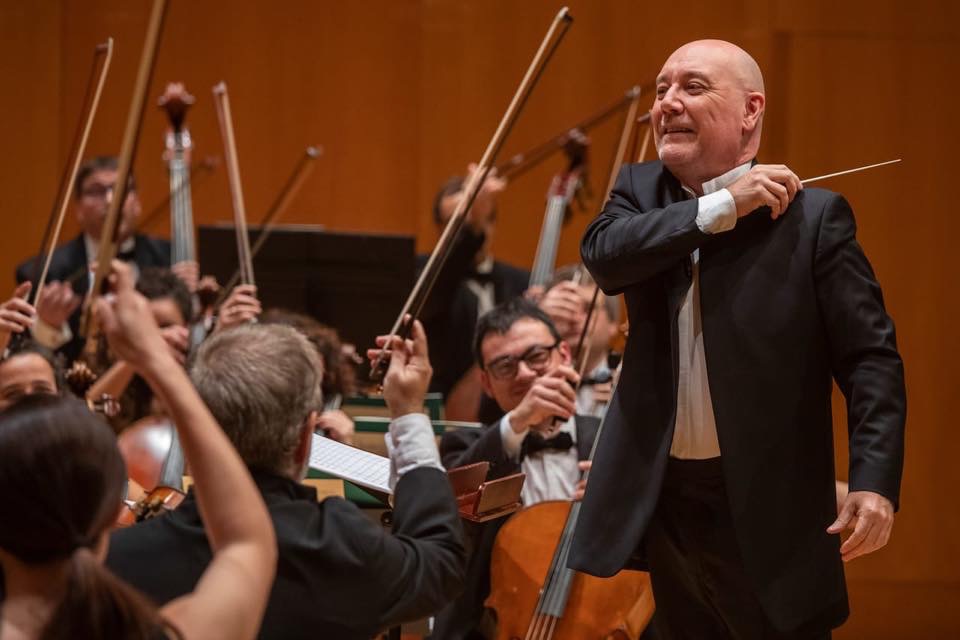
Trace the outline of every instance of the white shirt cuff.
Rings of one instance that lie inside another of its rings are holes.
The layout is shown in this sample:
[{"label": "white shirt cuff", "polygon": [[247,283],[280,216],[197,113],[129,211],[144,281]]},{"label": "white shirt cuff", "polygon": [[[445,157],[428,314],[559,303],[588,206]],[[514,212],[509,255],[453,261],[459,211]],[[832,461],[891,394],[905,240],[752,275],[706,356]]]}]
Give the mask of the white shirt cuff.
[{"label": "white shirt cuff", "polygon": [[734,228],[737,221],[737,213],[735,201],[727,189],[723,189],[703,196],[698,199],[698,211],[696,219],[696,224],[701,231],[708,234],[714,234],[728,231]]},{"label": "white shirt cuff", "polygon": [[529,431],[529,427],[518,434],[512,427],[509,419],[511,413],[507,413],[501,420],[499,426],[503,451],[508,458],[515,461],[519,459],[523,442]]},{"label": "white shirt cuff", "polygon": [[31,330],[34,339],[40,344],[54,351],[61,347],[72,339],[72,332],[68,323],[64,323],[61,329],[55,328],[48,324],[38,317]]},{"label": "white shirt cuff", "polygon": [[390,423],[388,433],[384,435],[391,464],[389,484],[392,491],[395,487],[397,481],[406,473],[420,467],[431,467],[444,471],[436,444],[435,436],[428,416],[421,413],[411,413],[395,419]]}]

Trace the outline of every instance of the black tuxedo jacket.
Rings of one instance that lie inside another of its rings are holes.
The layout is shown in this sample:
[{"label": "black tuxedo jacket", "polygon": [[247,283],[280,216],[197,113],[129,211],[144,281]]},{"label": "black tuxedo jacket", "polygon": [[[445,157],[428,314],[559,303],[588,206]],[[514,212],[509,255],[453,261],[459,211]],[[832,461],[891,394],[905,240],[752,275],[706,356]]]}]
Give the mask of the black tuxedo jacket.
[{"label": "black tuxedo jacket", "polygon": [[[328,498],[317,504],[315,490],[275,475],[253,473],[274,523],[279,550],[277,571],[260,632],[259,638],[368,639],[387,626],[431,614],[452,599],[463,585],[465,557],[457,507],[445,473],[434,468],[419,468],[406,473],[396,485],[392,536],[351,503],[339,498]],[[161,605],[192,590],[212,557],[192,492],[174,512],[112,533],[106,566]]]},{"label": "black tuxedo jacket", "polygon": [[[478,316],[478,300],[466,283],[474,271],[474,259],[486,237],[474,233],[468,228],[463,228],[436,282],[421,316],[425,330],[430,340],[431,358],[434,371],[430,391],[442,392],[445,397],[474,363],[472,342]],[[496,260],[488,277],[494,286],[494,300],[498,304],[523,294],[527,287],[530,276],[528,272]],[[420,255],[417,268],[422,269],[426,262],[426,257]]]},{"label": "black tuxedo jacket", "polygon": [[[490,591],[490,565],[492,549],[499,529],[506,522],[507,517],[481,524],[465,523],[469,545],[472,547],[468,565],[465,589],[461,595],[437,615],[432,638],[439,640],[465,640],[482,637],[476,633],[484,612],[484,603]],[[444,466],[449,469],[483,461],[490,462],[488,480],[504,477],[520,471],[520,463],[506,457],[503,450],[498,421],[481,429],[462,429],[445,433],[441,440],[440,451]],[[600,421],[592,416],[577,416],[576,418],[576,444],[579,460],[588,459]]]},{"label": "black tuxedo jacket", "polygon": [[675,421],[678,358],[677,315],[691,278],[690,253],[699,248],[702,327],[709,380],[729,504],[745,568],[769,619],[784,631],[826,615],[834,627],[847,615],[847,605],[839,537],[824,530],[836,517],[830,379],[836,380],[847,401],[850,456],[849,489],[879,492],[897,505],[903,461],[905,394],[902,362],[896,348],[893,323],[884,309],[880,288],[856,237],[853,213],[842,196],[820,189],[802,189],[783,216],[773,222],[765,208],[739,220],[732,231],[707,236],[696,227],[697,201],[686,199],[677,180],[658,162],[624,166],[603,212],[589,225],[581,244],[582,259],[608,296],[624,292],[631,326],[619,386],[610,405],[572,547],[570,567],[606,577],[623,568],[640,545],[660,492]]},{"label": "black tuxedo jacket", "polygon": [[[86,248],[82,233],[70,241],[56,248],[52,256],[46,282],[69,281],[74,290],[81,298],[86,296],[89,286],[89,264],[96,256],[87,256]],[[169,241],[138,234],[134,236],[134,249],[132,261],[141,269],[149,267],[170,267],[171,249]],[[82,346],[78,333],[81,312],[79,309],[69,318],[69,324],[74,337],[68,344],[60,349],[70,360],[78,356]],[[40,274],[35,272],[36,256],[17,265],[15,276],[18,284],[28,280],[36,280]]]}]

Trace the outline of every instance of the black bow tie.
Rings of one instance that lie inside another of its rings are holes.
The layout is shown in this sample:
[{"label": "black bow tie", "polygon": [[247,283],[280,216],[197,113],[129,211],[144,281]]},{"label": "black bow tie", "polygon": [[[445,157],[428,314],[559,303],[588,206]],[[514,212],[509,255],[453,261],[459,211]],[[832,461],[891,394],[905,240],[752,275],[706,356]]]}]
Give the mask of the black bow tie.
[{"label": "black bow tie", "polygon": [[493,282],[492,271],[483,272],[473,271],[468,277],[468,279],[473,280],[481,284],[485,284]]},{"label": "black bow tie", "polygon": [[566,432],[561,432],[552,438],[546,439],[536,433],[530,432],[525,438],[521,447],[521,458],[528,456],[543,450],[548,450],[567,451],[574,445],[573,440],[570,434]]},{"label": "black bow tie", "polygon": [[116,255],[117,259],[124,262],[135,262],[135,249],[131,249],[127,251],[118,251]]}]

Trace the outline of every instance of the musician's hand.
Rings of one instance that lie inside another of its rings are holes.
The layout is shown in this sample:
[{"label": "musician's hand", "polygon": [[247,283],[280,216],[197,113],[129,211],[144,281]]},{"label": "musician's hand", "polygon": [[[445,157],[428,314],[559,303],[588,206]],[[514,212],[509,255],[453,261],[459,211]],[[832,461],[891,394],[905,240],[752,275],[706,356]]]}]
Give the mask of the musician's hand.
[{"label": "musician's hand", "polygon": [[[587,479],[583,478],[577,482],[575,490],[572,498],[575,502],[583,499],[586,489]],[[588,472],[592,466],[592,460],[578,461],[578,469],[582,472]]]},{"label": "musician's hand", "polygon": [[195,261],[181,261],[171,266],[171,271],[184,282],[190,292],[194,294],[197,290],[199,279],[199,264]]},{"label": "musician's hand", "polygon": [[[491,168],[478,193],[467,219],[468,223],[478,231],[485,231],[495,214],[497,196],[505,190],[507,183],[506,179],[498,176],[495,168]],[[467,170],[467,178],[464,184],[466,188],[471,176],[477,171],[477,164],[469,163]],[[461,191],[461,196],[466,196],[465,191]]]},{"label": "musician's hand", "polygon": [[538,305],[545,293],[543,285],[531,285],[523,294],[524,298]]},{"label": "musician's hand", "polygon": [[22,283],[16,288],[12,297],[0,304],[0,332],[8,333],[20,333],[30,328],[36,316],[36,309],[25,300],[32,287],[30,280]]},{"label": "musician's hand", "polygon": [[319,415],[314,425],[315,430],[318,429],[322,430],[326,436],[336,441],[346,444],[352,444],[355,431],[354,421],[345,413],[341,410],[333,410],[331,411],[325,411]]},{"label": "musician's hand", "polygon": [[169,347],[172,355],[182,366],[186,361],[186,356],[189,350],[189,329],[181,325],[171,325],[160,329],[161,335]]},{"label": "musician's hand", "polygon": [[848,562],[857,557],[868,554],[881,548],[887,544],[891,533],[894,519],[893,506],[889,499],[877,493],[868,491],[853,491],[846,495],[836,521],[827,528],[827,533],[838,534],[845,530],[853,529],[853,532],[842,545],[840,549],[843,561]]},{"label": "musician's hand", "polygon": [[509,423],[515,432],[520,433],[529,428],[539,432],[551,430],[553,418],[557,416],[567,421],[576,411],[576,396],[574,388],[579,381],[579,376],[575,370],[566,365],[560,365],[553,370],[535,379],[519,404],[509,414]]},{"label": "musician's hand", "polygon": [[[421,413],[432,373],[428,352],[427,340],[422,324],[418,321],[414,321],[410,339],[404,340],[394,335],[389,346],[390,352],[390,364],[383,381],[383,394],[392,419],[412,413]],[[387,336],[379,336],[376,344],[382,348],[387,347]]]},{"label": "musician's hand", "polygon": [[546,293],[540,300],[538,305],[551,319],[562,337],[569,341],[576,341],[582,331],[583,324],[586,319],[586,312],[584,308],[584,302],[580,294],[578,286],[571,281],[562,281],[550,289]]},{"label": "musician's hand", "polygon": [[37,316],[45,323],[55,329],[60,329],[67,321],[71,315],[79,306],[81,302],[81,297],[77,295],[68,283],[60,282],[50,282],[44,286],[36,305]]},{"label": "musician's hand", "polygon": [[126,362],[145,377],[177,364],[157,325],[147,299],[135,290],[133,274],[129,266],[118,260],[113,260],[109,279],[114,292],[96,300],[95,310],[102,329],[107,338],[109,345],[118,358]]},{"label": "musician's hand", "polygon": [[217,332],[256,319],[262,311],[262,306],[256,295],[257,290],[255,285],[237,285],[232,291],[221,307],[218,315],[216,327],[213,331]]},{"label": "musician's hand", "polygon": [[803,188],[797,175],[784,165],[765,165],[759,164],[754,166],[745,174],[727,187],[736,204],[738,218],[746,216],[760,207],[767,206],[771,207],[771,218],[776,219],[785,211],[794,198],[797,192]]}]

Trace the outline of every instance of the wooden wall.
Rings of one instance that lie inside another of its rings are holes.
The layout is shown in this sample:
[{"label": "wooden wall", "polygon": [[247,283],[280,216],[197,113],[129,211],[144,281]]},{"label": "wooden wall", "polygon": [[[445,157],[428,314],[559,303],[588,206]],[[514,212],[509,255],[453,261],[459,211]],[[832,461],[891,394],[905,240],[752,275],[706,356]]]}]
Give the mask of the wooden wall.
[{"label": "wooden wall", "polygon": [[[572,0],[575,23],[505,148],[511,154],[553,135],[614,99],[632,84],[649,82],[673,48],[696,37],[722,37],[751,50],[765,71],[769,99],[762,159],[787,163],[803,177],[902,155],[904,164],[836,181],[829,186],[847,195],[858,215],[859,234],[883,286],[906,363],[910,411],[902,505],[889,548],[848,566],[853,613],[839,638],[940,638],[960,634],[960,511],[953,491],[960,485],[959,442],[949,401],[957,387],[957,289],[950,264],[952,240],[960,234],[952,196],[960,56],[957,4],[944,0],[896,1],[758,0],[658,5],[644,2]],[[557,6],[544,0],[406,0],[371,2],[192,2],[172,0],[150,97],[154,101],[168,80],[183,80],[199,100],[189,117],[199,156],[220,155],[221,145],[208,90],[223,78],[230,86],[248,209],[255,218],[267,207],[307,143],[323,145],[325,154],[285,220],[345,229],[415,234],[423,251],[436,239],[428,208],[438,183],[479,157]],[[116,39],[116,55],[88,153],[112,153],[119,145],[149,5],[139,0],[5,0],[0,5],[0,72],[5,86],[0,108],[7,144],[0,162],[0,206],[6,230],[0,236],[0,273],[9,291],[13,264],[35,251],[73,132],[93,46],[110,34]],[[556,158],[516,181],[502,200],[495,249],[499,257],[529,267],[535,247],[546,186],[563,161]],[[158,109],[149,108],[136,165],[145,211],[163,198],[167,183],[160,157],[164,122]],[[197,222],[227,220],[231,208],[223,169],[194,187]],[[593,190],[602,191],[618,125],[611,122],[593,132]],[[560,262],[576,261],[578,239],[591,214],[583,213],[570,222],[560,250]],[[841,426],[838,430],[840,469],[846,468]],[[166,234],[163,219],[149,231]],[[77,231],[71,220],[65,237]]]}]

